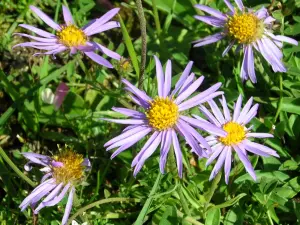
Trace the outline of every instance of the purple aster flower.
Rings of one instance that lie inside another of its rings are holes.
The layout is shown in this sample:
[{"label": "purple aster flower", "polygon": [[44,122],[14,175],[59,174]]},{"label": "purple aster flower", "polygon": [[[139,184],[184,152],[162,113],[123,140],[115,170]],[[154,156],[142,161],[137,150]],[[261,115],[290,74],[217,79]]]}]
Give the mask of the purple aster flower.
[{"label": "purple aster flower", "polygon": [[[68,199],[64,214],[62,221],[62,225],[66,224],[70,213],[72,208],[73,199],[75,191],[75,186],[81,181],[84,176],[84,171],[88,170],[92,167],[88,158],[83,159],[82,155],[74,153],[75,152],[69,150],[65,150],[59,155],[52,158],[48,156],[43,155],[34,153],[23,153],[24,157],[30,160],[25,166],[25,170],[30,171],[32,167],[30,166],[33,164],[38,164],[45,167],[40,170],[46,173],[42,178],[41,184],[36,187],[23,201],[20,205],[21,211],[25,210],[29,205],[33,208],[34,213],[37,214],[43,208],[47,206],[53,206],[57,204],[68,194]],[[45,198],[42,200],[40,199]]]},{"label": "purple aster flower", "polygon": [[195,18],[212,26],[222,28],[221,32],[215,34],[193,42],[195,48],[216,42],[226,37],[228,37],[230,41],[229,45],[224,51],[222,55],[223,56],[236,44],[238,45],[238,49],[242,48],[244,52],[243,62],[242,63],[240,75],[243,81],[249,79],[254,83],[256,83],[256,78],[254,64],[254,49],[262,54],[262,55],[271,66],[274,72],[287,72],[282,60],[283,55],[281,49],[283,45],[282,42],[286,42],[294,45],[298,45],[297,41],[289,37],[278,35],[273,35],[272,30],[273,23],[275,19],[269,15],[267,9],[263,8],[255,12],[253,10],[245,8],[241,0],[235,0],[238,7],[239,11],[235,9],[229,0],[223,0],[229,9],[229,12],[223,13],[204,5],[195,5],[195,7],[211,15],[212,16],[195,16]]},{"label": "purple aster flower", "polygon": [[62,6],[64,20],[65,24],[61,25],[58,24],[49,17],[38,8],[34,6],[30,6],[30,9],[48,25],[56,31],[56,35],[50,33],[27,24],[18,25],[37,34],[39,36],[34,36],[23,33],[16,33],[17,35],[27,37],[35,41],[18,44],[13,47],[30,47],[42,50],[46,50],[46,52],[33,54],[36,55],[41,54],[50,55],[54,55],[67,50],[70,50],[70,54],[74,54],[78,51],[82,52],[94,61],[99,64],[109,68],[113,68],[110,62],[93,51],[98,50],[104,54],[116,60],[120,60],[120,55],[98,43],[90,40],[90,36],[121,26],[117,21],[108,21],[117,14],[120,9],[116,8],[109,11],[101,17],[92,21],[87,25],[80,29],[76,25],[69,10],[66,6]]},{"label": "purple aster flower", "polygon": [[103,119],[112,122],[129,125],[120,135],[107,142],[104,146],[109,150],[119,148],[110,156],[113,158],[120,153],[132,146],[151,132],[151,136],[133,160],[132,167],[135,167],[134,172],[134,177],[138,173],[146,161],[160,145],[160,170],[163,174],[168,153],[173,144],[179,176],[182,177],[182,154],[177,135],[178,132],[187,142],[195,153],[200,157],[207,156],[199,144],[200,142],[205,148],[210,149],[210,147],[205,140],[193,127],[208,131],[221,136],[227,135],[223,130],[208,122],[204,121],[199,121],[184,115],[184,111],[189,109],[201,103],[203,103],[223,93],[218,90],[222,83],[217,83],[208,89],[190,98],[189,98],[199,87],[204,79],[203,75],[194,81],[195,75],[190,72],[193,62],[189,62],[175,86],[174,90],[171,92],[171,80],[172,76],[171,71],[171,61],[167,60],[165,75],[161,63],[157,57],[155,57],[157,82],[158,86],[158,95],[154,98],[149,97],[145,92],[140,90],[123,78],[122,82],[126,85],[125,89],[131,93],[131,97],[134,102],[145,110],[145,113],[130,109],[113,107],[113,110],[131,118],[128,119]]},{"label": "purple aster flower", "polygon": [[[209,121],[227,132],[227,136],[223,137],[218,135],[213,134],[205,138],[210,146],[212,150],[209,154],[209,157],[207,161],[206,166],[210,165],[218,156],[218,159],[211,173],[210,180],[212,180],[220,170],[224,163],[225,179],[226,183],[228,183],[231,168],[232,156],[232,152],[235,152],[244,165],[246,170],[255,181],[257,179],[253,168],[247,156],[247,151],[260,156],[271,156],[279,157],[276,151],[266,146],[251,141],[252,138],[270,138],[274,135],[267,133],[251,133],[252,126],[247,128],[246,125],[256,116],[258,108],[258,103],[252,106],[253,98],[251,97],[242,109],[242,96],[240,95],[234,107],[234,112],[232,117],[231,115],[225,98],[220,99],[223,109],[223,114],[213,100],[207,101],[211,109],[212,113],[202,105],[200,107],[200,111],[207,117]],[[204,120],[201,117],[195,116],[200,121]]]}]

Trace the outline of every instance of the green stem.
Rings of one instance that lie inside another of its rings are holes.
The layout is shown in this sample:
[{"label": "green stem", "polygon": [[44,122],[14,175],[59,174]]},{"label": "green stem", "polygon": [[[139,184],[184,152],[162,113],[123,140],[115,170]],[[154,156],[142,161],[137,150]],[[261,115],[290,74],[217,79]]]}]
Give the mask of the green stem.
[{"label": "green stem", "polygon": [[7,77],[1,69],[0,71],[0,82],[3,86],[7,93],[9,93],[9,94],[13,101],[15,101],[17,98],[18,100],[19,94],[15,88],[7,78]]},{"label": "green stem", "polygon": [[100,169],[97,173],[97,183],[94,193],[95,193],[94,196],[93,196],[91,201],[93,201],[98,195],[99,190],[101,185],[102,185],[108,170],[111,164],[112,160],[109,160],[102,173],[100,177],[100,171],[99,173]]},{"label": "green stem", "polygon": [[188,205],[188,204],[182,191],[182,185],[180,181],[180,185],[178,187],[177,192],[179,195],[180,200],[184,211],[186,215],[190,216],[191,215],[190,212]]},{"label": "green stem", "polygon": [[30,185],[33,187],[35,187],[35,183],[30,179],[23,173],[18,169],[18,168],[10,159],[1,147],[0,148],[0,154],[3,159],[11,168],[12,169],[16,172],[16,174]]},{"label": "green stem", "polygon": [[138,86],[141,90],[144,77],[145,67],[146,63],[147,45],[147,39],[146,26],[146,22],[142,4],[141,0],[136,0],[137,9],[139,18],[141,31],[142,45],[141,59],[140,70],[140,74],[139,79]]},{"label": "green stem", "polygon": [[77,54],[76,57],[80,67],[86,75],[87,71],[87,70],[79,54]]},{"label": "green stem", "polygon": [[81,214],[87,210],[99,205],[108,203],[119,202],[138,202],[141,200],[134,198],[125,198],[115,197],[117,198],[112,198],[104,199],[97,201],[85,206],[80,209],[74,214],[70,217],[67,223],[67,225],[71,224],[72,220],[74,220],[77,216]]},{"label": "green stem", "polygon": [[270,223],[270,225],[274,225],[274,224],[271,217],[269,210],[267,212],[267,216]]},{"label": "green stem", "polygon": [[222,176],[222,172],[220,171],[213,180],[212,183],[210,190],[209,188],[209,193],[207,194],[205,198],[206,198],[205,210],[204,211],[206,212],[208,205],[210,202],[212,198],[214,193],[218,186],[218,184],[220,181]]},{"label": "green stem", "polygon": [[[60,8],[61,6],[61,0],[57,0],[56,7],[55,15],[54,16],[54,21],[57,22]],[[52,33],[53,33],[56,31],[53,29]]]},{"label": "green stem", "polygon": [[183,218],[183,220],[191,223],[195,225],[204,225],[204,224],[189,216],[186,216],[181,212],[177,210],[177,215],[182,218]]},{"label": "green stem", "polygon": [[277,120],[280,113],[282,107],[283,97],[283,84],[282,73],[279,73],[279,82],[280,96],[278,102],[277,109],[273,122],[275,124]]},{"label": "green stem", "polygon": [[66,0],[63,0],[63,4],[68,8],[70,9]]},{"label": "green stem", "polygon": [[[243,90],[243,85],[241,79],[239,75],[239,71],[237,74],[237,72],[233,73],[235,74],[235,78],[237,85],[238,90],[240,94],[241,94],[244,98],[245,94]],[[238,66],[238,71],[242,70],[241,69],[241,64],[239,61]]]},{"label": "green stem", "polygon": [[152,0],[152,4],[154,17],[156,29],[158,34],[159,37],[161,33],[161,27],[159,17],[158,11],[156,5],[156,0]]},{"label": "green stem", "polygon": [[160,172],[161,171],[158,171],[158,175],[156,179],[155,183],[150,192],[149,196],[144,205],[140,213],[139,214],[137,219],[134,225],[142,225],[145,217],[147,214],[149,208],[150,208],[153,198],[153,197],[156,192],[158,188],[158,186],[160,182],[162,175]]}]

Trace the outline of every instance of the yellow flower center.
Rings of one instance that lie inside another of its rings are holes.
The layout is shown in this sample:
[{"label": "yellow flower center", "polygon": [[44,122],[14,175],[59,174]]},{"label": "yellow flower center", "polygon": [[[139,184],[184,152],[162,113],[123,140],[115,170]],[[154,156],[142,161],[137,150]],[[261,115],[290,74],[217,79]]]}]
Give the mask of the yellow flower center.
[{"label": "yellow flower center", "polygon": [[248,44],[253,42],[262,36],[264,28],[264,26],[262,22],[253,14],[249,13],[244,13],[240,15],[236,14],[231,17],[229,17],[229,19],[226,25],[229,36],[235,39],[241,44]]},{"label": "yellow flower center", "polygon": [[62,30],[57,33],[60,43],[61,43],[68,47],[75,47],[83,45],[85,45],[87,38],[86,34],[80,29],[78,28],[74,25],[70,25],[62,28]]},{"label": "yellow flower center", "polygon": [[84,170],[84,166],[82,164],[84,160],[82,155],[74,153],[73,151],[66,151],[61,154],[57,156],[54,157],[55,161],[63,163],[64,164],[60,167],[53,167],[53,176],[56,180],[57,184],[62,182],[66,184],[70,182],[74,182],[80,179],[83,175]]},{"label": "yellow flower center", "polygon": [[160,131],[169,128],[173,127],[176,123],[179,117],[178,106],[172,101],[174,100],[167,97],[168,98],[162,98],[156,97],[151,103],[150,101],[151,107],[147,110],[146,115],[148,119],[150,125],[154,128]]},{"label": "yellow flower center", "polygon": [[246,133],[244,127],[237,123],[233,122],[229,122],[223,125],[223,129],[228,133],[226,137],[220,137],[219,140],[221,142],[225,145],[229,146],[232,145],[237,144],[244,140],[246,136]]}]

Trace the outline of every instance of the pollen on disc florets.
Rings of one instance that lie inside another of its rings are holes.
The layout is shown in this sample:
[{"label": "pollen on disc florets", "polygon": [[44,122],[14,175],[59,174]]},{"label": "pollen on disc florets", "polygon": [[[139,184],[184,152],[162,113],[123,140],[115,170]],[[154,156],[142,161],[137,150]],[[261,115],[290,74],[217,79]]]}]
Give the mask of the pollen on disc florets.
[{"label": "pollen on disc florets", "polygon": [[235,122],[229,122],[223,125],[223,127],[224,131],[228,132],[226,137],[221,137],[220,136],[219,141],[225,145],[229,146],[240,143],[242,141],[246,138],[246,133],[244,127],[239,124]]},{"label": "pollen on disc florets", "polygon": [[241,14],[236,14],[230,17],[229,17],[228,21],[226,25],[227,31],[230,37],[238,41],[238,43],[243,44],[248,44],[253,42],[262,37],[264,27],[263,23],[258,17],[251,13],[245,13]]},{"label": "pollen on disc florets", "polygon": [[73,183],[83,177],[84,171],[84,167],[82,164],[84,161],[83,157],[81,154],[77,154],[74,152],[70,150],[63,152],[57,156],[53,157],[56,162],[60,162],[64,165],[57,167],[53,167],[53,176],[58,184],[59,183],[63,182],[65,184],[71,182]]},{"label": "pollen on disc florets", "polygon": [[68,47],[76,47],[80,46],[85,45],[87,41],[87,37],[85,33],[74,25],[68,25],[70,26],[66,26],[62,27],[62,30],[57,33],[58,38],[60,42],[61,43]]},{"label": "pollen on disc florets", "polygon": [[150,103],[150,108],[147,110],[146,114],[146,118],[147,116],[150,125],[155,129],[160,131],[163,130],[173,127],[176,123],[179,117],[179,113],[177,104],[175,103],[174,102],[172,98],[166,97],[168,98],[163,98],[157,97],[151,102]]}]

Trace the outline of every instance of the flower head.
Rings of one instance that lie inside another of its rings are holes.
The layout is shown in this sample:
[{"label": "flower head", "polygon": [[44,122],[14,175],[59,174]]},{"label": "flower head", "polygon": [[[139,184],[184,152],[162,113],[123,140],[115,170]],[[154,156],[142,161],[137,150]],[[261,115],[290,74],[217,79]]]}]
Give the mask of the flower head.
[{"label": "flower head", "polygon": [[153,98],[149,97],[145,92],[140,90],[125,79],[122,80],[125,85],[125,89],[131,93],[132,100],[139,106],[143,108],[145,112],[141,112],[130,109],[113,107],[113,110],[131,118],[128,119],[103,119],[109,121],[129,125],[120,135],[107,142],[104,146],[109,150],[119,148],[112,154],[112,158],[132,146],[148,134],[152,133],[148,140],[134,159],[131,167],[135,167],[134,172],[134,176],[138,173],[146,161],[160,145],[160,169],[163,174],[167,158],[167,156],[172,145],[175,153],[179,176],[182,177],[182,154],[178,140],[177,133],[183,136],[194,152],[200,157],[207,156],[198,143],[200,143],[207,149],[211,149],[205,140],[194,128],[197,128],[211,132],[224,137],[227,133],[206,121],[199,121],[190,117],[183,115],[184,111],[212,99],[217,96],[223,94],[218,90],[222,83],[218,83],[191,98],[189,98],[199,87],[204,79],[203,75],[194,81],[195,75],[190,72],[193,63],[191,61],[184,70],[173,91],[171,91],[171,62],[169,59],[166,65],[166,69],[164,74],[161,63],[157,57],[155,57],[156,65],[156,72],[158,88],[158,95]]},{"label": "flower head", "polygon": [[[30,195],[26,197],[20,205],[22,211],[26,209],[30,205],[34,210],[35,215],[43,208],[47,206],[53,206],[59,203],[67,194],[69,191],[68,199],[64,215],[62,221],[62,225],[66,224],[67,221],[72,208],[73,199],[75,191],[75,187],[84,177],[84,172],[92,167],[91,166],[90,161],[86,158],[79,154],[77,154],[71,150],[64,149],[59,155],[52,157],[34,153],[23,153],[24,157],[30,160],[25,166],[25,170],[30,171],[32,167],[30,166],[33,164],[38,164],[44,166],[41,171],[45,172],[40,184],[32,191]],[[44,197],[45,197],[39,204],[36,208],[37,203]]]},{"label": "flower head", "polygon": [[15,45],[14,47],[30,47],[42,50],[46,50],[46,52],[40,53],[36,53],[35,55],[41,54],[50,55],[54,55],[67,50],[70,50],[70,54],[74,54],[78,51],[82,52],[94,61],[99,64],[109,68],[113,67],[110,62],[93,51],[97,50],[116,60],[120,60],[120,55],[112,51],[98,43],[90,40],[90,36],[113,28],[120,27],[119,23],[115,21],[108,21],[118,13],[119,7],[111,10],[101,17],[90,22],[89,24],[82,28],[78,28],[75,23],[69,10],[66,6],[62,6],[64,20],[65,24],[61,25],[58,24],[49,17],[38,8],[34,6],[30,6],[30,9],[48,25],[56,31],[56,35],[26,24],[18,25],[37,34],[39,36],[34,36],[23,33],[16,33],[16,35],[27,37],[35,41],[32,42],[27,42]]},{"label": "flower head", "polygon": [[236,10],[228,0],[223,0],[229,9],[229,13],[223,13],[204,5],[195,5],[195,7],[211,15],[212,16],[195,16],[195,18],[199,20],[215,27],[222,28],[221,32],[215,34],[196,41],[194,47],[198,47],[217,42],[218,41],[226,37],[228,38],[230,42],[228,46],[224,51],[222,55],[223,56],[236,44],[243,49],[244,53],[240,76],[244,80],[250,79],[253,83],[256,83],[256,78],[254,64],[254,49],[262,54],[262,55],[272,67],[275,72],[287,72],[282,60],[283,55],[280,49],[283,47],[282,41],[295,45],[299,45],[297,41],[288,37],[279,35],[274,35],[272,32],[273,23],[275,19],[269,15],[267,9],[263,8],[255,12],[253,10],[245,8],[241,0],[235,0],[239,10]]},{"label": "flower head", "polygon": [[[206,166],[210,165],[218,156],[218,159],[211,173],[210,180],[214,178],[224,163],[225,180],[228,184],[231,167],[232,157],[232,153],[235,152],[244,165],[246,170],[255,181],[257,179],[253,168],[247,156],[247,151],[260,156],[271,156],[279,157],[276,151],[266,146],[251,141],[252,138],[270,138],[274,135],[266,133],[251,133],[252,126],[247,128],[246,125],[256,116],[258,108],[258,103],[252,106],[253,98],[250,98],[242,109],[242,98],[240,95],[235,105],[233,116],[231,116],[226,100],[224,97],[220,101],[223,108],[223,114],[216,104],[213,100],[207,101],[211,109],[212,113],[202,105],[200,106],[200,110],[208,119],[212,123],[224,130],[228,134],[225,136],[221,136],[213,134],[207,137],[206,139],[211,147],[212,152],[209,152],[209,157],[207,161]],[[197,118],[201,120],[203,118]]]}]

